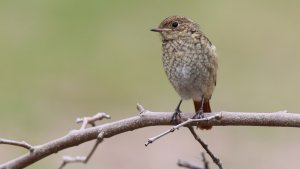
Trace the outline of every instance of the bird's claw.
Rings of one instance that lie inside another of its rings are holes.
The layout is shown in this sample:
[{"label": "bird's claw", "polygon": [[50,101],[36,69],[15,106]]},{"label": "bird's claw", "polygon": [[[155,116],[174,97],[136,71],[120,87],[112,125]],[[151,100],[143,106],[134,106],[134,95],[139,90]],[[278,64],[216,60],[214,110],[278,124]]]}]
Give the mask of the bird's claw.
[{"label": "bird's claw", "polygon": [[203,110],[201,110],[197,112],[196,113],[192,118],[195,119],[200,119],[204,118],[204,115]]},{"label": "bird's claw", "polygon": [[181,111],[176,109],[172,116],[171,121],[169,122],[173,123],[178,124],[181,118],[181,114],[180,116],[181,112]]}]

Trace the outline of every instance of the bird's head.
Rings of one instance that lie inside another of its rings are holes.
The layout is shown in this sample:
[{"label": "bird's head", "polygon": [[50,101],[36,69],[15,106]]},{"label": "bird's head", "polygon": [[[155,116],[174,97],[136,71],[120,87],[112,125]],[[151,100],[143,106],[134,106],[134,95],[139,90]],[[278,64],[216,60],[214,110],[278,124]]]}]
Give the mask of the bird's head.
[{"label": "bird's head", "polygon": [[158,32],[159,32],[162,38],[162,40],[168,40],[186,38],[190,37],[195,33],[200,32],[198,24],[197,24],[191,20],[183,16],[170,16],[162,21],[158,27],[156,28],[151,29],[151,31]]}]

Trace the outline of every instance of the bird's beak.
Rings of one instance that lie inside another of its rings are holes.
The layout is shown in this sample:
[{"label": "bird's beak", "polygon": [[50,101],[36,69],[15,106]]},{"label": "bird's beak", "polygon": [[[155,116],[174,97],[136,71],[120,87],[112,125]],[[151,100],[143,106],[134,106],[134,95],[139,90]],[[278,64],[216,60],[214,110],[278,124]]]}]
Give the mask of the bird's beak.
[{"label": "bird's beak", "polygon": [[170,30],[171,29],[161,28],[154,28],[149,31],[157,32],[161,32]]}]

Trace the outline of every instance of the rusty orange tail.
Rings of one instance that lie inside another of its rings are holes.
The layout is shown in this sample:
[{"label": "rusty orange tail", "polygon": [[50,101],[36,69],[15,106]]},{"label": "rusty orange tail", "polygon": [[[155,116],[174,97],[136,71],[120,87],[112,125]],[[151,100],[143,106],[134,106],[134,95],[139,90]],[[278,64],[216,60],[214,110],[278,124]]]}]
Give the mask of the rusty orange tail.
[{"label": "rusty orange tail", "polygon": [[[211,110],[209,100],[204,100],[203,107],[203,112],[206,113],[211,112]],[[198,112],[200,110],[201,106],[201,101],[197,101],[193,100],[195,109],[195,112]],[[196,126],[201,129],[205,129],[208,130],[212,128],[212,126]]]}]

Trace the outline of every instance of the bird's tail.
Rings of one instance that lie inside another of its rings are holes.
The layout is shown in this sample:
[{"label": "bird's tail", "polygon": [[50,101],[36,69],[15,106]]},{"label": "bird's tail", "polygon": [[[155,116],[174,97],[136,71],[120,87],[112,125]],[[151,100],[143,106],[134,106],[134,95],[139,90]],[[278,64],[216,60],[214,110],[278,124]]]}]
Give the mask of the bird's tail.
[{"label": "bird's tail", "polygon": [[[203,108],[203,112],[206,113],[210,113],[211,111],[209,100],[204,99]],[[197,112],[201,109],[201,102],[203,101],[197,101],[193,100],[195,109],[196,113]],[[197,126],[198,128],[208,130],[212,128],[212,126],[205,126],[201,125],[203,126]]]}]

